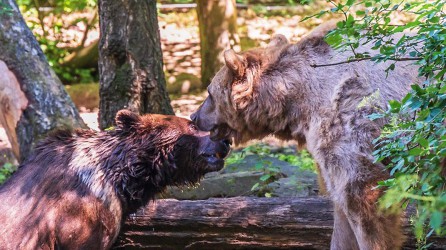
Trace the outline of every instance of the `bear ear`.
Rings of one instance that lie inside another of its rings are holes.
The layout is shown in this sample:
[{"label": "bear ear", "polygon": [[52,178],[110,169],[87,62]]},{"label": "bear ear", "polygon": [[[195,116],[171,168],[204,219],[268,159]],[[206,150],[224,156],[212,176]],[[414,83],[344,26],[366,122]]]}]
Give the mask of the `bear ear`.
[{"label": "bear ear", "polygon": [[267,44],[267,48],[279,48],[279,49],[283,47],[284,46],[288,45],[289,43],[287,39],[284,35],[280,34],[275,34],[271,39],[268,45]]},{"label": "bear ear", "polygon": [[244,57],[237,54],[234,50],[230,49],[229,49],[224,52],[224,57],[226,66],[237,76],[242,76],[244,72],[245,66],[245,59]]},{"label": "bear ear", "polygon": [[284,35],[279,34],[274,36],[273,36],[270,42],[267,46],[264,52],[264,65],[270,65],[275,63],[278,59],[283,51],[288,47],[289,43],[287,39]]},{"label": "bear ear", "polygon": [[116,114],[115,121],[118,128],[124,131],[128,131],[135,128],[139,123],[140,123],[141,119],[139,115],[129,110],[121,110]]}]

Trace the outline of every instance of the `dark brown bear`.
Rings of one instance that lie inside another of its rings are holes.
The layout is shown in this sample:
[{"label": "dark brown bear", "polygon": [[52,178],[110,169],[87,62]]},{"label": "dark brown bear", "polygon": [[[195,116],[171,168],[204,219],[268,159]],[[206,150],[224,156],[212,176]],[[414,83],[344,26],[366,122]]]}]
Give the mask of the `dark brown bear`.
[{"label": "dark brown bear", "polygon": [[0,189],[0,248],[5,249],[109,249],[119,233],[121,224],[125,217],[152,199],[168,185],[188,185],[198,182],[205,173],[219,170],[224,166],[223,158],[228,154],[229,148],[227,141],[210,141],[208,133],[200,131],[188,120],[174,116],[154,115],[139,116],[129,111],[123,110],[116,115],[116,129],[109,131],[99,132],[84,130],[56,132],[40,143],[28,160],[21,165],[18,170]]}]

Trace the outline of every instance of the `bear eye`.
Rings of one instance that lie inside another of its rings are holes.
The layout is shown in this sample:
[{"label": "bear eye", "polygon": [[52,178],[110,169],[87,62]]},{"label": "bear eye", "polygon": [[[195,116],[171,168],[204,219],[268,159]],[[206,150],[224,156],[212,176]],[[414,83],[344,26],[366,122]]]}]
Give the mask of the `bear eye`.
[{"label": "bear eye", "polygon": [[189,126],[191,130],[198,130],[198,128],[194,123],[190,123]]}]

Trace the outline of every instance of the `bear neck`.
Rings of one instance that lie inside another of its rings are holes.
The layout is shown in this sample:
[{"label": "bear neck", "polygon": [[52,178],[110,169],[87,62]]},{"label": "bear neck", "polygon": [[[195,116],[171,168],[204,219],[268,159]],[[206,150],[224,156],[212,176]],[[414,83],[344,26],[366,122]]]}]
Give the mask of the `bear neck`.
[{"label": "bear neck", "polygon": [[300,67],[290,68],[288,56],[280,57],[277,62],[261,75],[255,85],[257,90],[252,96],[251,104],[244,109],[239,111],[238,119],[244,119],[239,122],[240,126],[236,124],[233,127],[240,131],[245,131],[240,136],[242,142],[248,140],[242,138],[261,138],[271,134],[284,140],[296,140],[301,144],[305,144],[305,135],[309,128],[310,115],[316,109],[322,106],[315,97],[316,93],[310,88],[301,87],[299,83],[304,81]]},{"label": "bear neck", "polygon": [[325,68],[315,68],[310,65],[317,62],[321,64],[332,59],[333,54],[322,38],[318,38],[292,45],[286,48],[278,59],[267,68],[260,76],[258,81],[255,85],[258,90],[253,96],[252,104],[247,107],[243,112],[244,123],[252,134],[261,133],[260,138],[266,134],[272,134],[284,140],[297,140],[300,146],[304,147],[311,130],[332,106],[332,99],[341,78],[348,76],[353,73],[346,66],[341,73]]}]

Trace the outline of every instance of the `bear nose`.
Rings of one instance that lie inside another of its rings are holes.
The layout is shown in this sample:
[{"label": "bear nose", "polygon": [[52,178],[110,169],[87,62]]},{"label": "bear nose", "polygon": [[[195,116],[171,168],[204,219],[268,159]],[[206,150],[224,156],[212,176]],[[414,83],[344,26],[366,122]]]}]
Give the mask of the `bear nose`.
[{"label": "bear nose", "polygon": [[222,160],[227,157],[230,151],[230,140],[225,139],[216,141],[212,141],[208,136],[204,139],[207,141],[203,146],[203,150],[201,154],[202,155],[209,157],[214,157],[215,159]]}]

